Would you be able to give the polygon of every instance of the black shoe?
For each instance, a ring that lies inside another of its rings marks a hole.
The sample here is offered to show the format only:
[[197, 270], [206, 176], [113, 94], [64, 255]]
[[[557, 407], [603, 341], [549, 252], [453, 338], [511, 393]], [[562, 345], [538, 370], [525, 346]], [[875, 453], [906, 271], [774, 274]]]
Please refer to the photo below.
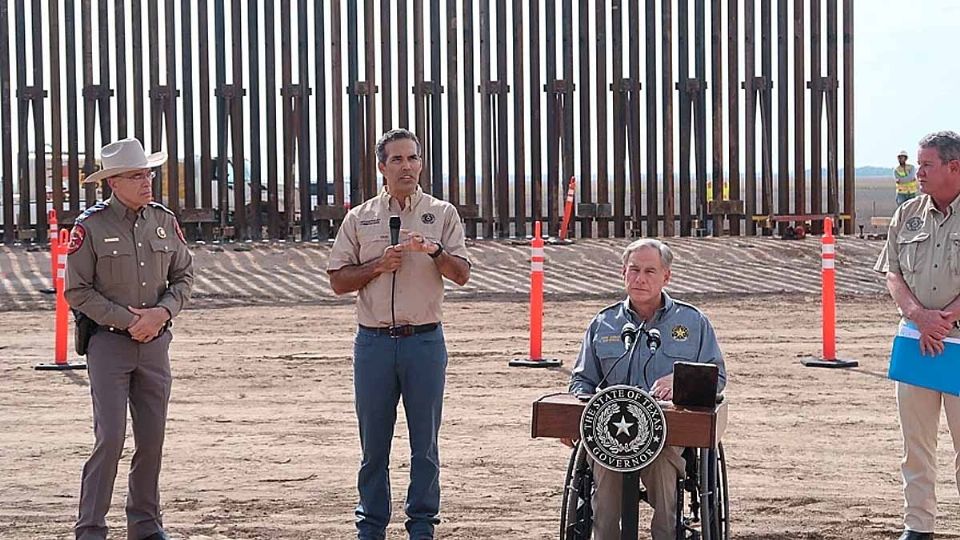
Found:
[[905, 530], [898, 540], [933, 540], [935, 534], [931, 532], [916, 532], [918, 531]]
[[159, 531], [141, 540], [170, 540], [164, 531]]

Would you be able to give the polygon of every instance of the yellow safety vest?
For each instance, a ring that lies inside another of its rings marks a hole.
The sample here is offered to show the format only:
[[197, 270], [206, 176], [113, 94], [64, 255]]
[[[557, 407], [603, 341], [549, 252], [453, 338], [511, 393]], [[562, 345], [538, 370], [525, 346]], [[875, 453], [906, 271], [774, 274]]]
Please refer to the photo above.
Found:
[[905, 167], [898, 166], [893, 170], [896, 178], [896, 192], [899, 194], [916, 194], [918, 190], [917, 180], [913, 174], [914, 167], [910, 164]]

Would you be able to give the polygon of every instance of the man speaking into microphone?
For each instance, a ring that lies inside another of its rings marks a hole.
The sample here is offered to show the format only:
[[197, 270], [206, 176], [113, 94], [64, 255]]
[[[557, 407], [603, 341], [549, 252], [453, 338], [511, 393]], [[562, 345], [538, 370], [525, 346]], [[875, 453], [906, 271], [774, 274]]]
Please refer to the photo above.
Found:
[[[569, 390], [575, 394], [592, 394], [608, 386], [623, 384], [639, 387], [661, 401], [673, 400], [673, 364], [677, 361], [711, 363], [718, 366], [718, 391], [722, 390], [726, 379], [723, 359], [714, 330], [706, 316], [694, 306], [671, 298], [663, 289], [671, 279], [672, 250], [657, 239], [639, 239], [628, 245], [622, 255], [622, 269], [626, 298], [600, 311], [591, 322], [585, 334], [572, 374]], [[677, 479], [685, 467], [681, 448], [666, 446], [652, 463], [638, 472], [654, 509], [651, 530], [653, 540], [676, 539], [676, 497]], [[593, 470], [595, 489], [592, 499], [593, 513], [593, 537], [598, 540], [620, 539], [620, 515], [622, 491], [622, 474], [594, 465]], [[571, 447], [573, 441], [563, 440]]]
[[385, 133], [376, 144], [377, 167], [387, 183], [381, 193], [351, 210], [344, 218], [329, 257], [327, 271], [335, 294], [357, 293], [357, 317], [359, 325], [355, 340], [354, 357], [355, 408], [358, 417], [362, 458], [358, 477], [359, 503], [355, 511], [359, 539], [384, 539], [391, 514], [389, 459], [399, 399], [403, 398], [411, 449], [410, 482], [404, 507], [407, 516], [406, 527], [411, 540], [431, 539], [438, 520], [440, 501], [438, 435], [441, 418], [447, 356], [442, 327], [443, 277], [462, 286], [470, 278], [470, 265], [460, 218], [455, 206], [422, 192], [418, 184], [422, 167], [421, 146], [415, 134], [401, 128]]

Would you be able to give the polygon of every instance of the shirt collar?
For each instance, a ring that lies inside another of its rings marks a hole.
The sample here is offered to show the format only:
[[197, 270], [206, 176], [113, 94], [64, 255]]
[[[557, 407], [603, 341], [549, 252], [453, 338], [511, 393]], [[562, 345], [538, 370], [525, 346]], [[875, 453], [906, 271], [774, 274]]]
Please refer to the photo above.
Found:
[[[925, 200], [922, 207], [922, 213], [926, 215], [932, 212], [940, 212], [934, 204], [933, 198], [931, 196], [924, 194]], [[960, 196], [957, 196], [947, 207], [947, 213], [941, 213], [947, 216], [955, 214], [960, 211]]]
[[126, 219], [128, 215], [131, 216], [137, 217], [142, 213], [131, 209], [121, 202], [113, 193], [106, 202], [109, 209], [117, 219]]
[[[418, 185], [415, 191], [406, 197], [404, 201], [404, 210], [408, 210], [414, 207], [420, 200], [423, 194], [422, 188]], [[380, 196], [383, 200], [389, 210], [394, 210], [394, 204], [396, 204], [389, 192], [386, 185], [381, 190]], [[396, 207], [397, 212], [401, 210]]]
[[949, 205], [950, 210], [951, 208], [951, 215], [960, 212], [960, 196], [957, 196]]
[[[675, 302], [667, 293], [665, 290], [661, 294], [664, 305], [656, 310], [650, 323], [653, 324], [660, 321], [665, 313], [668, 313], [673, 307]], [[634, 322], [639, 324], [641, 320], [640, 316], [631, 308], [629, 295], [622, 302], [622, 309], [626, 317]]]

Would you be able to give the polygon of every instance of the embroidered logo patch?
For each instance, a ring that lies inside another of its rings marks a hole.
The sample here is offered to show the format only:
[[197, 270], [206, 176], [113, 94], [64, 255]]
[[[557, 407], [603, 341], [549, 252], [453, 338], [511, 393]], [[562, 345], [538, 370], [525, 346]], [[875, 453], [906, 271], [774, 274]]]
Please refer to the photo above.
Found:
[[672, 339], [676, 341], [685, 341], [689, 338], [689, 333], [688, 328], [682, 325], [677, 325], [672, 329], [671, 334]]
[[911, 218], [906, 222], [905, 227], [908, 231], [914, 232], [920, 230], [922, 226], [922, 219], [917, 216]]
[[79, 250], [83, 243], [86, 235], [85, 229], [82, 225], [78, 224], [73, 227], [71, 232], [70, 241], [68, 247], [68, 256]]
[[421, 221], [425, 224], [431, 224], [435, 222], [436, 221], [436, 217], [434, 214], [430, 213], [425, 213], [421, 215]]

